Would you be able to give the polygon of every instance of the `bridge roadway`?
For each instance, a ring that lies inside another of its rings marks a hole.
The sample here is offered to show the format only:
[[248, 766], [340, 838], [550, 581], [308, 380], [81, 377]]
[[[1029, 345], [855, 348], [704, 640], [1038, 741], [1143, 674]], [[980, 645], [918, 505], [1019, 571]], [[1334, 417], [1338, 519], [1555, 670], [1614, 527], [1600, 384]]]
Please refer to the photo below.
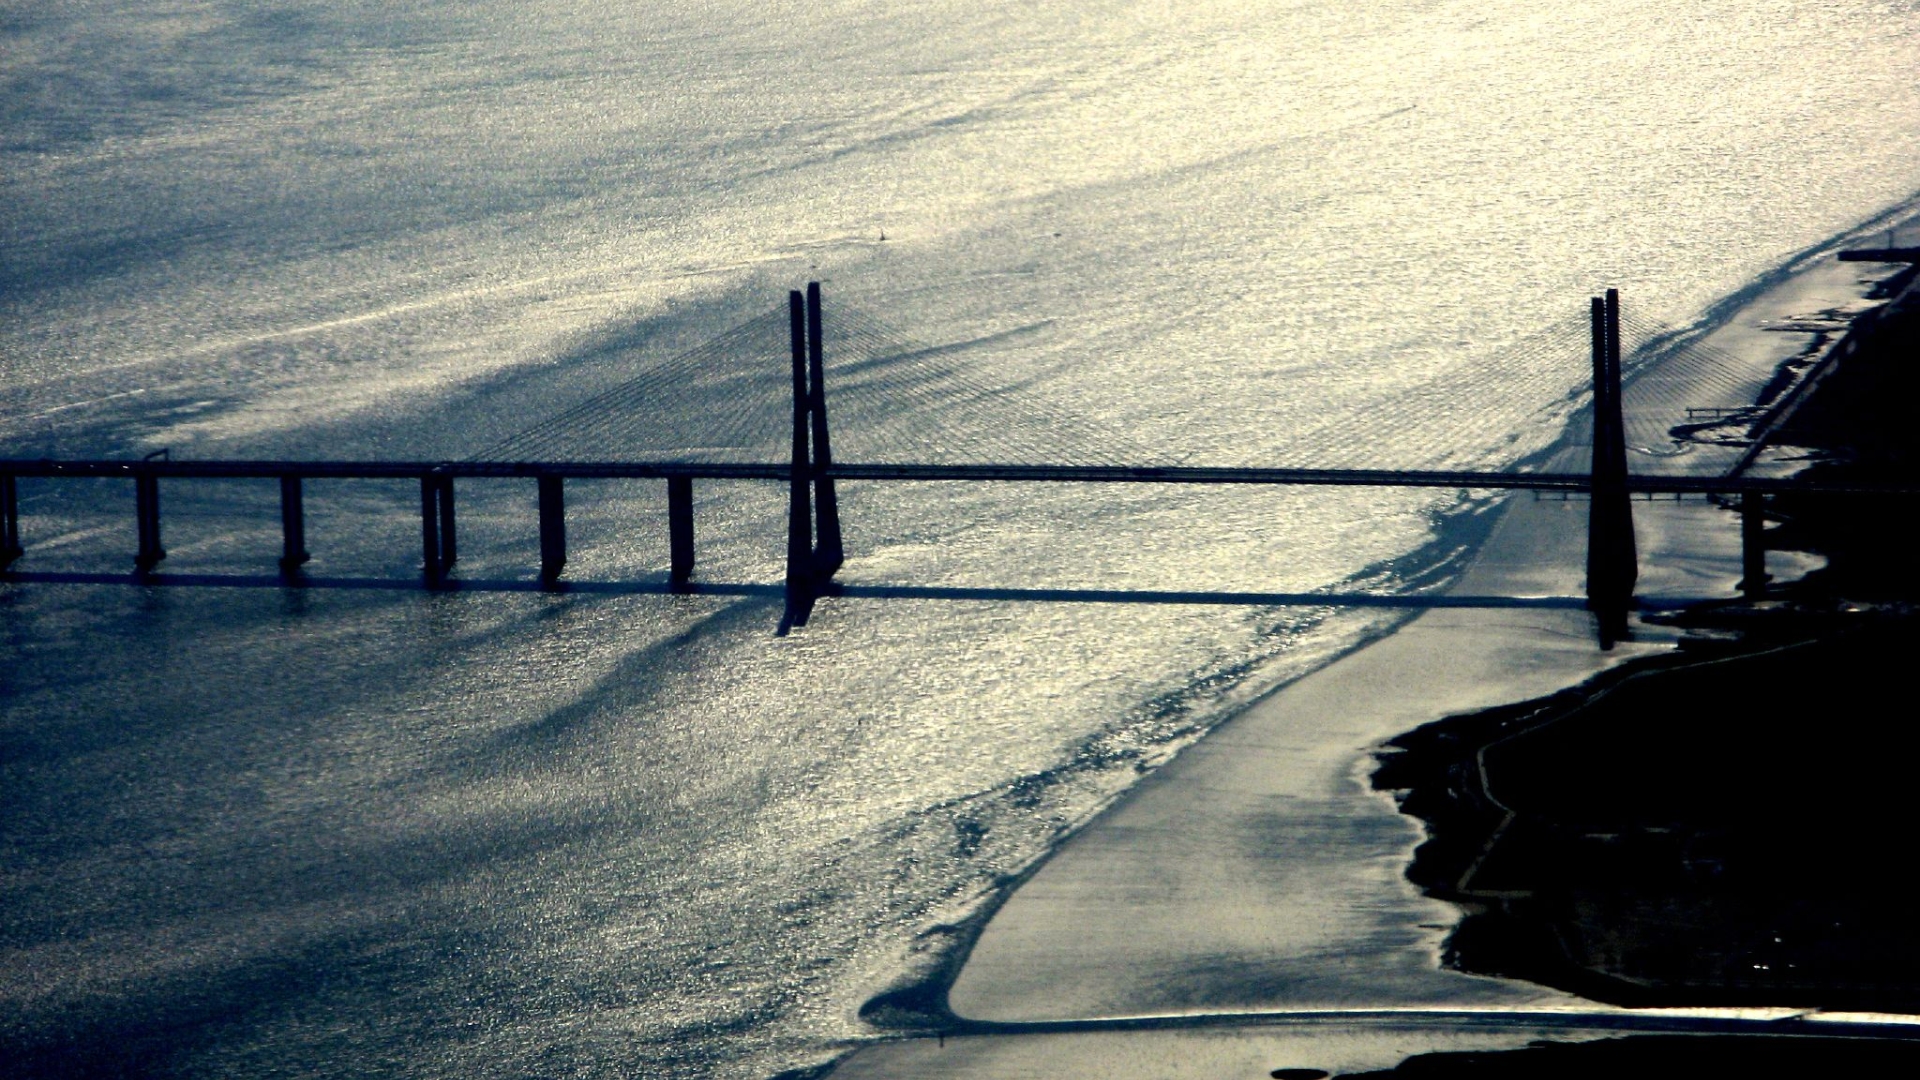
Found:
[[[586, 462], [408, 462], [396, 461], [94, 460], [0, 459], [0, 476], [68, 478], [252, 478], [353, 479], [484, 478], [677, 479], [792, 480], [791, 463]], [[1593, 487], [1590, 473], [1442, 470], [1331, 469], [1176, 466], [1106, 466], [1022, 464], [833, 464], [814, 476], [833, 480], [1160, 483], [1396, 487], [1587, 492]], [[1893, 481], [1812, 481], [1795, 478], [1634, 474], [1627, 477], [1628, 490], [1640, 494], [1767, 494], [1783, 492], [1820, 492], [1872, 494], [1920, 494], [1920, 479]]]

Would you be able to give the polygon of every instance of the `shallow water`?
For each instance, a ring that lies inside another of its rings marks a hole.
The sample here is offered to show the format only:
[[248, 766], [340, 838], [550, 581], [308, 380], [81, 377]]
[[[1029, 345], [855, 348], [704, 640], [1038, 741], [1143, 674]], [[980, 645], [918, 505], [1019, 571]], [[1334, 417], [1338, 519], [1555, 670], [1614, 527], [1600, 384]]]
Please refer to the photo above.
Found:
[[[911, 14], [858, 5], [279, 4], [199, 3], [152, 11], [78, 2], [4, 17], [0, 427], [8, 455], [460, 456], [766, 308], [807, 279], [930, 344], [958, 343], [972, 377], [1019, 389], [939, 451], [974, 457], [1106, 431], [1188, 463], [1505, 465], [1554, 437], [1583, 375], [1585, 338], [1513, 348], [1611, 284], [1648, 320], [1686, 323], [1788, 257], [1905, 200], [1920, 184], [1920, 13], [1886, 4], [1610, 6], [1605, 25], [1566, 5], [1186, 5], [916, 5]], [[377, 588], [135, 587], [35, 580], [0, 586], [0, 1027], [45, 1063], [133, 1056], [154, 1073], [765, 1075], [864, 1036], [852, 1012], [983, 894], [1239, 703], [1392, 623], [1391, 610], [860, 598], [823, 601], [806, 630], [777, 639], [778, 596]], [[847, 485], [849, 584], [1289, 591], [1403, 587], [1449, 548], [1430, 544], [1449, 498], [1418, 494]], [[410, 581], [418, 542], [406, 484], [314, 482], [308, 496], [315, 577], [361, 585]], [[167, 485], [167, 572], [229, 579], [270, 573], [278, 541], [268, 485]], [[126, 491], [23, 481], [26, 572], [122, 573], [131, 557]], [[667, 558], [662, 491], [612, 482], [570, 489], [576, 580], [659, 584]], [[785, 504], [774, 486], [698, 485], [702, 580], [777, 584]], [[461, 578], [532, 580], [531, 484], [463, 486]], [[863, 449], [855, 410], [835, 445]]]

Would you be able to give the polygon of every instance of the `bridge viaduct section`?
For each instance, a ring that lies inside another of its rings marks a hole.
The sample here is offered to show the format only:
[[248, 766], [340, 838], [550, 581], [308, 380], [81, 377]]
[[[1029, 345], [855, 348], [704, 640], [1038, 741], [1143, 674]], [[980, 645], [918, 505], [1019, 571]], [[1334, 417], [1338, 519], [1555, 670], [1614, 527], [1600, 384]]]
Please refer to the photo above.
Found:
[[826, 403], [820, 288], [817, 283], [789, 294], [792, 379], [792, 453], [786, 462], [709, 463], [685, 462], [382, 461], [106, 460], [0, 459], [0, 573], [22, 556], [18, 478], [120, 478], [134, 481], [137, 577], [147, 577], [163, 559], [159, 480], [267, 478], [279, 481], [283, 540], [280, 570], [295, 585], [309, 559], [304, 529], [304, 481], [311, 479], [385, 479], [418, 481], [424, 581], [428, 588], [444, 588], [457, 559], [455, 480], [533, 479], [536, 483], [541, 582], [560, 589], [567, 556], [565, 485], [566, 480], [661, 479], [667, 483], [671, 587], [690, 590], [696, 560], [692, 486], [696, 479], [784, 481], [789, 486], [789, 529], [786, 571], [787, 625], [804, 625], [812, 604], [845, 559], [836, 482], [1028, 482], [1226, 484], [1401, 487], [1556, 492], [1590, 496], [1586, 590], [1605, 647], [1624, 634], [1637, 574], [1631, 503], [1633, 495], [1694, 494], [1737, 497], [1742, 521], [1744, 588], [1753, 593], [1764, 580], [1764, 500], [1768, 494], [1803, 491], [1920, 495], [1920, 482], [1827, 484], [1746, 476], [1638, 476], [1627, 470], [1622, 410], [1619, 297], [1614, 290], [1591, 301], [1594, 433], [1591, 466], [1585, 474], [1443, 470], [1249, 468], [1017, 464], [844, 463], [833, 461]]

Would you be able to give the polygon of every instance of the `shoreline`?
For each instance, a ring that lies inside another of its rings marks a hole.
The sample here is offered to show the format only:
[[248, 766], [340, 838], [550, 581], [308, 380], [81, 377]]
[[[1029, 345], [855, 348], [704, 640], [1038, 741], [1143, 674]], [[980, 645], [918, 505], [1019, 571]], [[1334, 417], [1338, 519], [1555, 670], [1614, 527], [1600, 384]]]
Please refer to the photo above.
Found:
[[[1892, 1012], [1920, 1012], [1920, 942], [1896, 902], [1904, 890], [1884, 857], [1901, 844], [1903, 765], [1917, 750], [1900, 729], [1866, 721], [1906, 688], [1900, 674], [1920, 635], [1913, 602], [1920, 579], [1880, 525], [1885, 509], [1803, 497], [1776, 499], [1771, 545], [1803, 548], [1828, 560], [1824, 568], [1740, 603], [1683, 611], [1672, 622], [1703, 634], [1673, 656], [1649, 658], [1550, 697], [1437, 721], [1388, 742], [1372, 781], [1429, 829], [1408, 875], [1430, 895], [1459, 904], [1465, 915], [1447, 945], [1446, 964], [1460, 970], [1524, 978], [1623, 1006], [1779, 1004]], [[1826, 343], [1836, 361], [1769, 431], [1818, 457], [1808, 471], [1844, 479], [1904, 473], [1916, 454], [1903, 417], [1879, 403], [1906, 400], [1914, 376], [1903, 367], [1920, 335], [1916, 263], [1891, 273], [1875, 291], [1889, 302], [1854, 318], [1843, 340]], [[1824, 738], [1801, 737], [1810, 720], [1822, 724]]]
[[[1761, 617], [1809, 636], [1784, 643], [1755, 633], [1736, 644], [1713, 641], [1693, 652], [1639, 661], [1547, 698], [1442, 720], [1393, 740], [1373, 780], [1430, 829], [1408, 873], [1427, 893], [1463, 909], [1443, 962], [1458, 970], [1536, 982], [1620, 1007], [1787, 1007], [1889, 1013], [1920, 1013], [1913, 933], [1889, 903], [1901, 894], [1896, 872], [1883, 857], [1898, 841], [1890, 826], [1905, 808], [1888, 768], [1911, 757], [1899, 734], [1876, 761], [1862, 763], [1849, 745], [1798, 740], [1765, 724], [1765, 711], [1799, 712], [1817, 695], [1834, 697], [1838, 716], [1855, 716], [1917, 642], [1909, 612], [1834, 629], [1788, 615]], [[1836, 694], [1825, 681], [1797, 689], [1793, 677], [1817, 671], [1847, 686]], [[1844, 811], [1817, 797], [1847, 789]], [[1688, 622], [1709, 629], [1727, 625], [1708, 615]]]
[[[1149, 984], [1162, 983], [1174, 970], [1159, 964], [1142, 964], [1140, 950], [1112, 950], [1111, 920], [1101, 920], [1086, 904], [1111, 909], [1116, 905], [1100, 900], [1103, 890], [1110, 900], [1126, 873], [1087, 872], [1119, 854], [1138, 867], [1141, 847], [1164, 853], [1164, 844], [1152, 838], [1155, 813], [1141, 810], [1144, 803], [1189, 803], [1218, 791], [1204, 781], [1196, 786], [1190, 773], [1218, 771], [1219, 760], [1247, 752], [1272, 754], [1274, 745], [1254, 737], [1255, 746], [1233, 746], [1262, 713], [1272, 713], [1280, 700], [1319, 697], [1310, 688], [1313, 683], [1361, 683], [1383, 674], [1380, 663], [1366, 664], [1364, 658], [1394, 651], [1402, 655], [1385, 658], [1389, 671], [1400, 661], [1414, 659], [1411, 671], [1392, 672], [1397, 677], [1412, 676], [1400, 685], [1403, 698], [1421, 681], [1421, 649], [1413, 639], [1424, 636], [1449, 643], [1456, 659], [1478, 658], [1478, 679], [1472, 671], [1451, 670], [1446, 678], [1431, 678], [1415, 706], [1426, 718], [1387, 730], [1360, 746], [1374, 746], [1441, 716], [1486, 708], [1584, 684], [1597, 672], [1613, 669], [1630, 657], [1668, 649], [1682, 635], [1643, 620], [1637, 626], [1640, 639], [1609, 658], [1591, 656], [1591, 646], [1569, 648], [1568, 634], [1583, 636], [1586, 614], [1541, 620], [1538, 613], [1464, 613], [1429, 611], [1360, 643], [1326, 665], [1278, 689], [1221, 726], [1158, 773], [1143, 781], [1088, 825], [1032, 865], [961, 924], [940, 928], [952, 944], [936, 964], [892, 985], [869, 1000], [860, 1014], [909, 1041], [864, 1048], [823, 1068], [838, 1075], [887, 1075], [910, 1060], [925, 1063], [915, 1049], [923, 1041], [913, 1036], [968, 1037], [1004, 1041], [1010, 1032], [1037, 1032], [1064, 1024], [1123, 1024], [1146, 1021], [1141, 1017], [1175, 1015], [1189, 1018], [1172, 1022], [1188, 1027], [1206, 1024], [1206, 1017], [1238, 1017], [1237, 1024], [1258, 1023], [1261, 1016], [1299, 1015], [1284, 1001], [1249, 1001], [1239, 1010], [1232, 1001], [1198, 1002], [1194, 1000], [1163, 1002], [1158, 1010], [1124, 998], [1086, 1009], [1086, 994], [1074, 992], [1088, 981], [1109, 982], [1114, 979]], [[1682, 505], [1643, 516], [1654, 519], [1648, 563], [1654, 571], [1642, 585], [1643, 609], [1676, 606], [1668, 601], [1697, 602], [1714, 591], [1699, 587], [1707, 581], [1718, 582], [1719, 595], [1730, 597], [1738, 572], [1737, 530], [1728, 514], [1715, 508]], [[1538, 545], [1543, 535], [1565, 540], [1569, 530], [1511, 525], [1514, 517], [1570, 517], [1569, 507], [1532, 503], [1524, 512], [1516, 499], [1504, 505], [1491, 524], [1492, 537], [1472, 556], [1471, 563], [1449, 590], [1467, 589], [1496, 594], [1547, 596], [1569, 592], [1566, 568], [1579, 562], [1564, 559], [1566, 543]], [[1855, 231], [1799, 254], [1743, 292], [1744, 300], [1721, 329], [1763, 306], [1770, 293], [1785, 292], [1788, 308], [1801, 302], [1794, 284], [1825, 267], [1831, 255], [1821, 256], [1861, 230]], [[1474, 987], [1467, 998], [1489, 993], [1493, 1000], [1470, 1006], [1504, 1013], [1515, 1008], [1578, 1009], [1582, 1003], [1551, 991], [1456, 975]], [[1127, 921], [1128, 937], [1165, 940], [1177, 921], [1168, 921], [1167, 912], [1204, 895], [1207, 888], [1185, 888], [1175, 879], [1162, 896], [1129, 905], [1128, 916], [1149, 915]], [[1195, 949], [1199, 943], [1176, 931], [1172, 950], [1149, 950], [1148, 960], [1184, 951], [1186, 962], [1217, 969], [1219, 950]], [[1438, 973], [1444, 927], [1431, 922], [1419, 923], [1429, 929], [1422, 941], [1400, 941], [1396, 953], [1425, 951]], [[1717, 518], [1718, 531], [1734, 535], [1716, 537], [1703, 544], [1698, 534], [1702, 516]], [[1400, 887], [1412, 889], [1401, 874], [1419, 837], [1406, 842], [1394, 870]], [[1703, 327], [1704, 321], [1668, 337], [1711, 338], [1717, 328]], [[1257, 983], [1249, 971], [1223, 972], [1220, 982]], [[1163, 874], [1179, 880], [1183, 867], [1148, 867], [1147, 877]], [[1871, 220], [1875, 229], [1896, 215], [1911, 214], [1911, 206], [1894, 209]], [[1072, 979], [1031, 977], [1038, 968], [1073, 973]], [[1307, 703], [1303, 711], [1336, 712], [1326, 700]], [[1353, 759], [1371, 773], [1371, 754], [1361, 749]], [[1503, 531], [1529, 534], [1503, 546], [1497, 534]], [[1442, 708], [1444, 703], [1480, 698], [1476, 706]], [[1091, 966], [1046, 953], [1056, 947]], [[1437, 677], [1432, 654], [1425, 657], [1425, 674]], [[1788, 559], [1795, 570], [1811, 569], [1812, 561]], [[1338, 1002], [1322, 1002], [1308, 1010], [1319, 1015]], [[1345, 778], [1371, 790], [1367, 776]], [[1770, 378], [1783, 355], [1764, 365]], [[1197, 763], [1203, 758], [1216, 759], [1211, 771]], [[1235, 907], [1235, 918], [1258, 913]], [[1189, 789], [1168, 797], [1167, 789], [1184, 786]], [[1462, 984], [1456, 983], [1446, 992], [1460, 995]], [[789, 1075], [825, 1075], [815, 1069]], [[1495, 582], [1505, 585], [1501, 591], [1485, 588]], [[1577, 447], [1577, 437], [1562, 441], [1570, 444]], [[1011, 933], [1009, 923], [1024, 927]], [[1373, 672], [1352, 670], [1373, 666]], [[1432, 633], [1415, 634], [1424, 627]]]

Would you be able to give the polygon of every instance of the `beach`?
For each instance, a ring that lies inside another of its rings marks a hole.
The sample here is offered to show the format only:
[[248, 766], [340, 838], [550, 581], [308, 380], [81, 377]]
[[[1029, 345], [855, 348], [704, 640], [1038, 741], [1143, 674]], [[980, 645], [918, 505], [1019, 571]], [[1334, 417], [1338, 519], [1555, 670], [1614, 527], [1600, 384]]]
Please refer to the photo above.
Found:
[[[1346, 1070], [1395, 1066], [1435, 1014], [1453, 1014], [1475, 1030], [1476, 1050], [1547, 1037], [1541, 1016], [1554, 1017], [1574, 1040], [1697, 1020], [1703, 1027], [1788, 1015], [1795, 995], [1694, 995], [1706, 1011], [1628, 1010], [1540, 982], [1482, 977], [1442, 959], [1460, 911], [1425, 894], [1406, 874], [1425, 831], [1370, 781], [1381, 743], [1436, 721], [1569, 691], [1636, 663], [1670, 661], [1690, 635], [1669, 613], [1734, 601], [1741, 593], [1738, 519], [1710, 502], [1640, 502], [1633, 505], [1641, 571], [1630, 640], [1602, 651], [1588, 612], [1539, 600], [1579, 596], [1584, 576], [1585, 504], [1514, 497], [1448, 596], [1514, 599], [1509, 606], [1441, 607], [1270, 695], [1147, 779], [1023, 880], [985, 924], [949, 983], [903, 987], [877, 998], [879, 1019], [914, 1037], [857, 1052], [833, 1076], [1015, 1076], [1068, 1068], [1122, 1076], [1234, 1076], [1227, 1059]], [[1690, 379], [1684, 365], [1650, 366], [1627, 393], [1630, 432], [1677, 426], [1694, 410], [1747, 406], [1781, 364], [1834, 344], [1831, 319], [1861, 310], [1873, 286], [1900, 268], [1839, 263], [1830, 250], [1810, 255], [1751, 296], [1700, 341], [1751, 366], [1734, 378]], [[1656, 458], [1646, 444], [1635, 470], [1722, 469], [1732, 446]], [[1773, 550], [1767, 571], [1791, 581], [1822, 565], [1818, 555]], [[1576, 422], [1551, 468], [1582, 468], [1585, 436]]]

